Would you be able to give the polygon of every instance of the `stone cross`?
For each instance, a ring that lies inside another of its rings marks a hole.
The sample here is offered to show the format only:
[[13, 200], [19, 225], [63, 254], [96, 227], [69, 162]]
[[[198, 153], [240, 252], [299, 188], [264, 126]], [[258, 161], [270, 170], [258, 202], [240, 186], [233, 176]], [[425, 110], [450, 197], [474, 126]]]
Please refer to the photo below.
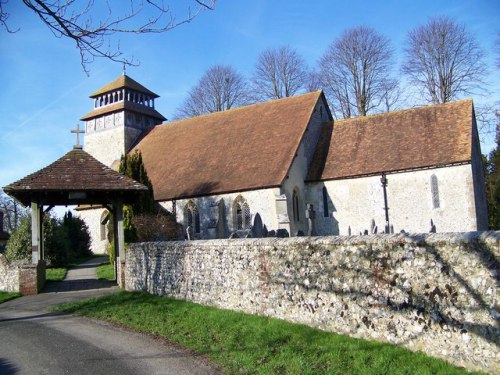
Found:
[[77, 125], [76, 130], [71, 130], [71, 133], [76, 133], [76, 145], [74, 145], [74, 149], [82, 149], [82, 147], [80, 144], [79, 140], [79, 136], [80, 134], [84, 134], [85, 132], [84, 130], [80, 130], [80, 125], [78, 122]]

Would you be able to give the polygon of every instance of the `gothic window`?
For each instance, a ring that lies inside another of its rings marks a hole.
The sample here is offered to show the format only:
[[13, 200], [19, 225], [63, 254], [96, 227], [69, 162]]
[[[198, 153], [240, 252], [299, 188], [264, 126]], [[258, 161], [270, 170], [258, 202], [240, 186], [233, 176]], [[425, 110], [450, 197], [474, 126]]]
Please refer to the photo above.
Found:
[[251, 218], [250, 209], [248, 204], [246, 200], [240, 195], [234, 200], [233, 206], [233, 224], [235, 229], [238, 230], [249, 229], [251, 226]]
[[191, 199], [186, 205], [184, 208], [184, 213], [185, 227], [191, 227], [194, 233], [200, 233], [201, 228], [200, 227], [200, 217], [198, 209], [195, 204]]
[[433, 208], [435, 209], [440, 207], [439, 189], [438, 184], [438, 180], [435, 174], [431, 175], [431, 191]]
[[322, 191], [323, 205], [323, 211], [324, 217], [329, 217], [328, 198], [328, 193], [326, 187], [323, 187]]
[[293, 192], [292, 198], [293, 210], [293, 216], [295, 222], [300, 221], [300, 217], [299, 198], [298, 189], [295, 189]]

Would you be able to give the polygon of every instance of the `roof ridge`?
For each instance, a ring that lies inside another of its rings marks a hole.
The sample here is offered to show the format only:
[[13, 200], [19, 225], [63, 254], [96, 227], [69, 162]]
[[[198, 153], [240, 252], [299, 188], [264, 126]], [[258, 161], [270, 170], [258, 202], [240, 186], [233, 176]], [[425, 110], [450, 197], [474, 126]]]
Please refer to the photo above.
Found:
[[92, 98], [115, 90], [122, 87], [130, 87], [138, 91], [142, 91], [143, 93], [151, 95], [156, 97], [160, 97], [157, 94], [150, 90], [140, 83], [129, 76], [125, 74], [120, 74], [117, 78], [106, 84], [96, 91], [92, 93], [89, 97]]
[[465, 98], [467, 99], [462, 99], [448, 102], [444, 103], [435, 103], [427, 105], [415, 106], [414, 107], [386, 112], [371, 114], [368, 115], [349, 118], [336, 120], [331, 120], [336, 124], [340, 122], [343, 123], [359, 120], [370, 119], [379, 116], [387, 116], [399, 114], [404, 112], [415, 111], [425, 109], [430, 109], [436, 107], [440, 107], [460, 104], [463, 102], [469, 102], [473, 103], [473, 98]]
[[203, 114], [196, 116], [174, 120], [166, 122], [161, 125], [169, 125], [182, 122], [191, 120], [196, 118], [196, 119], [204, 117], [213, 116], [219, 115], [223, 113], [234, 113], [235, 111], [242, 110], [252, 107], [264, 105], [270, 105], [277, 102], [290, 100], [309, 95], [318, 94], [318, 98], [324, 90], [318, 90], [310, 92], [283, 98], [275, 99], [263, 102], [259, 102], [237, 107], [228, 109], [223, 111], [217, 111]]

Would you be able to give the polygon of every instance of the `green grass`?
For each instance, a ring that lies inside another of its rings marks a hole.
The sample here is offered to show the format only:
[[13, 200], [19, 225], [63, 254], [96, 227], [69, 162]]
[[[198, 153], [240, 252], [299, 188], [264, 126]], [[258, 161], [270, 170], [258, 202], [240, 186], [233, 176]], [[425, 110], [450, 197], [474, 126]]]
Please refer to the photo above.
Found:
[[72, 268], [91, 259], [100, 256], [94, 254], [89, 256], [77, 258], [70, 261], [66, 266], [62, 267], [54, 268], [50, 267], [46, 269], [46, 281], [63, 281], [66, 276], [68, 269]]
[[55, 311], [62, 311], [123, 324], [134, 329], [160, 336], [202, 355], [206, 356], [227, 374], [463, 374], [467, 372], [443, 361], [393, 345], [357, 339], [325, 332], [305, 326], [274, 319], [217, 309], [183, 301], [137, 292], [121, 292], [113, 295], [58, 306]]
[[46, 271], [46, 281], [63, 281], [67, 273], [68, 268], [47, 268]]
[[109, 264], [103, 264], [97, 267], [96, 270], [97, 278], [100, 280], [107, 280], [114, 281], [115, 279], [114, 273], [114, 269], [113, 265], [108, 263]]
[[7, 301], [21, 296], [21, 294], [16, 292], [6, 292], [0, 291], [0, 304]]

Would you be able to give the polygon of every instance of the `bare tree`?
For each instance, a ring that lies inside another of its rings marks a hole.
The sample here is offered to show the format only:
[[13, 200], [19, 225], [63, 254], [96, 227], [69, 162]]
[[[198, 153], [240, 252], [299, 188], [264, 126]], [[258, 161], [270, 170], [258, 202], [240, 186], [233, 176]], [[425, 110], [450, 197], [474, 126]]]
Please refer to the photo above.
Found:
[[26, 215], [28, 210], [15, 200], [11, 198], [0, 190], [0, 211], [4, 213], [4, 227], [7, 232], [11, 233], [16, 229], [20, 222], [22, 217]]
[[347, 30], [329, 46], [326, 52], [320, 60], [319, 65], [321, 81], [332, 105], [335, 116], [346, 118], [358, 115], [364, 116], [379, 106], [386, 91], [388, 82], [393, 80], [389, 77], [392, 61], [392, 50], [388, 39], [371, 28], [363, 26], [360, 26]]
[[208, 113], [227, 110], [247, 103], [248, 97], [248, 93], [246, 83], [242, 75], [235, 71], [231, 66], [215, 65], [206, 71], [196, 86], [189, 92], [188, 97], [184, 103], [178, 108], [176, 118], [185, 118], [197, 116]]
[[483, 85], [483, 78], [486, 72], [486, 66], [483, 60], [483, 53], [474, 37], [466, 31], [465, 27], [446, 17], [431, 18], [427, 23], [409, 32], [407, 39], [407, 47], [405, 48], [406, 60], [401, 70], [409, 77], [411, 83], [420, 89], [430, 103], [444, 103], [457, 98], [460, 94], [472, 94]]
[[[113, 47], [109, 38], [115, 34], [129, 34], [162, 33], [193, 20], [204, 9], [214, 9], [216, 0], [191, 0], [194, 7], [188, 7], [185, 13], [181, 19], [177, 19], [172, 9], [161, 0], [133, 0], [114, 2], [88, 0], [84, 1], [66, 0], [62, 1], [36, 0], [22, 0], [25, 5], [37, 15], [40, 19], [53, 33], [57, 37], [65, 37], [73, 40], [80, 52], [81, 64], [84, 70], [88, 75], [88, 66], [95, 58], [102, 57], [129, 65], [136, 65], [134, 61], [126, 58], [120, 50], [118, 42]], [[0, 26], [9, 32], [15, 32], [19, 30], [11, 30], [7, 22], [9, 14], [5, 8], [8, 4], [8, 0], [0, 0]]]
[[398, 80], [392, 79], [387, 79], [381, 86], [381, 108], [386, 112], [388, 112], [404, 107], [405, 101], [402, 97], [403, 97], [403, 92], [401, 88]]
[[306, 75], [306, 80], [304, 85], [306, 93], [307, 92], [312, 92], [320, 90], [323, 88], [323, 83], [322, 85], [321, 77], [319, 72], [315, 70], [310, 70]]
[[303, 58], [298, 54], [296, 50], [288, 46], [284, 46], [276, 49], [268, 49], [261, 53], [256, 64], [254, 73], [252, 79], [254, 97], [258, 100], [265, 100], [278, 99], [295, 95], [299, 90], [303, 88], [306, 81], [307, 71]]

